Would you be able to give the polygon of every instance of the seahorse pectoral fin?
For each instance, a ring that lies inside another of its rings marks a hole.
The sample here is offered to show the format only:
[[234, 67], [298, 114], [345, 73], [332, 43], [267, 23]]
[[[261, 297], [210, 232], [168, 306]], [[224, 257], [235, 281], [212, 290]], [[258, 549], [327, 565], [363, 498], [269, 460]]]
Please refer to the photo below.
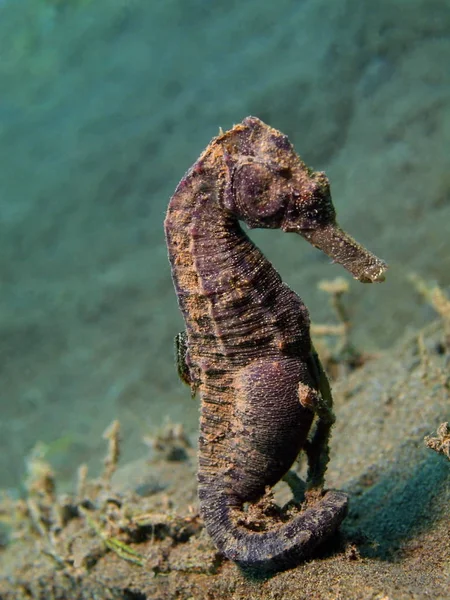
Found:
[[174, 339], [174, 343], [175, 355], [177, 370], [180, 380], [187, 385], [191, 385], [190, 374], [186, 359], [187, 353], [187, 336], [185, 330], [177, 334]]
[[175, 352], [175, 356], [178, 375], [181, 381], [187, 385], [189, 385], [191, 389], [191, 396], [194, 397], [198, 386], [192, 376], [188, 363], [188, 344], [186, 331], [182, 331], [176, 335], [174, 340]]

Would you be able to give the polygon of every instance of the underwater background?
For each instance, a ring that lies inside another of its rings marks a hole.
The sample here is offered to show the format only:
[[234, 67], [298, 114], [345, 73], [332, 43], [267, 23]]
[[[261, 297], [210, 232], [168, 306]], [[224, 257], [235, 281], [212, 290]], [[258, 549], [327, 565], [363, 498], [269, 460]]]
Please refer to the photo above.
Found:
[[448, 0], [312, 0], [244, 1], [168, 0], [161, 2], [122, 0], [1, 0], [0, 11], [0, 488], [18, 488], [26, 473], [26, 457], [39, 440], [46, 445], [46, 454], [63, 486], [71, 487], [77, 466], [85, 461], [93, 472], [99, 471], [104, 450], [103, 430], [114, 419], [121, 419], [124, 460], [142, 452], [142, 441], [168, 419], [181, 423], [195, 436], [199, 406], [177, 379], [173, 355], [173, 338], [182, 327], [168, 265], [162, 225], [168, 201], [181, 177], [220, 128], [227, 129], [252, 114], [288, 135], [306, 164], [329, 175], [338, 219], [347, 231], [390, 265], [385, 284], [363, 287], [298, 237], [271, 231], [250, 233], [287, 282], [305, 300], [314, 323], [333, 321], [328, 297], [316, 286], [321, 279], [342, 276], [349, 280], [348, 308], [354, 328], [354, 342], [363, 352], [374, 353], [393, 345], [406, 331], [418, 329], [435, 316], [409, 279], [412, 272], [447, 289], [450, 284], [450, 11]]

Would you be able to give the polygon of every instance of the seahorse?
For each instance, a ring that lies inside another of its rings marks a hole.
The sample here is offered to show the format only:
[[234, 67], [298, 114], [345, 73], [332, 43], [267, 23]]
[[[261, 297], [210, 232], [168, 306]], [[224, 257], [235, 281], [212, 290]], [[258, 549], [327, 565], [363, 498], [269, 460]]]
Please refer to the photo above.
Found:
[[[259, 569], [285, 569], [309, 557], [316, 547], [337, 530], [347, 511], [348, 495], [336, 490], [323, 491], [324, 474], [329, 460], [328, 441], [334, 418], [329, 384], [311, 342], [309, 312], [300, 298], [281, 280], [279, 274], [242, 229], [241, 220], [250, 228], [268, 228], [297, 233], [342, 265], [362, 282], [383, 281], [386, 264], [361, 246], [338, 226], [326, 174], [308, 169], [286, 136], [254, 117], [247, 117], [242, 123], [214, 138], [181, 180], [169, 204], [164, 226], [174, 286], [187, 329], [177, 337], [178, 373], [201, 400], [198, 481], [200, 512], [207, 530], [221, 553], [243, 567]], [[248, 523], [246, 507], [259, 501], [288, 471], [302, 450], [306, 453], [309, 465], [307, 503], [300, 511], [285, 522], [267, 516], [262, 524]]]

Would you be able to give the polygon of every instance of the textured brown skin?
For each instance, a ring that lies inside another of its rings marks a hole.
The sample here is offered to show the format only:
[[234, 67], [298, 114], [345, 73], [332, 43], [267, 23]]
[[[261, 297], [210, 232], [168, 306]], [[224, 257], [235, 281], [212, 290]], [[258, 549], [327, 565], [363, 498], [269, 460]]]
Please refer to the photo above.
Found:
[[[277, 528], [255, 531], [243, 525], [243, 503], [256, 501], [286, 474], [301, 450], [305, 448], [320, 397], [321, 386], [312, 354], [308, 311], [299, 297], [283, 283], [276, 271], [239, 226], [240, 219], [250, 227], [278, 228], [299, 233], [345, 266], [361, 281], [381, 280], [384, 264], [359, 246], [337, 226], [326, 175], [311, 171], [297, 156], [287, 137], [253, 117], [249, 117], [240, 124], [214, 139], [179, 184], [170, 202], [165, 223], [166, 239], [178, 301], [185, 320], [187, 337], [181, 341], [179, 374], [201, 398], [198, 483], [201, 514], [209, 533], [220, 550], [229, 558], [246, 567], [269, 569], [287, 568], [310, 555], [315, 546], [336, 530], [346, 514], [347, 496], [341, 492], [329, 491], [314, 504]], [[322, 482], [327, 461], [325, 457], [319, 478]]]

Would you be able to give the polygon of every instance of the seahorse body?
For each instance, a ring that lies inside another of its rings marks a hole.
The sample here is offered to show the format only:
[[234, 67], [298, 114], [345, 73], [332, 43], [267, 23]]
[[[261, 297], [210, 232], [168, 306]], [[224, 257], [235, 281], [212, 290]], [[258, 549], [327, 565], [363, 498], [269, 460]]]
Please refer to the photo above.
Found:
[[[256, 531], [243, 522], [244, 503], [256, 501], [287, 472], [301, 450], [306, 448], [315, 413], [321, 414], [320, 379], [311, 346], [308, 311], [299, 297], [282, 282], [277, 272], [240, 227], [240, 219], [252, 227], [267, 227], [299, 232], [314, 245], [319, 245], [363, 281], [380, 280], [385, 265], [367, 252], [361, 260], [361, 248], [337, 227], [325, 174], [313, 172], [304, 165], [285, 136], [253, 117], [214, 139], [179, 184], [170, 202], [165, 223], [166, 237], [174, 284], [186, 327], [186, 337], [183, 358], [183, 377], [201, 397], [198, 480], [200, 508], [207, 530], [220, 550], [229, 558], [244, 566], [256, 568], [285, 568], [310, 555], [315, 546], [336, 530], [346, 513], [347, 495], [330, 490], [314, 504], [287, 522], [272, 527], [269, 519], [262, 531]], [[327, 434], [316, 467], [322, 480], [327, 460]], [[323, 430], [329, 432], [330, 421]]]

